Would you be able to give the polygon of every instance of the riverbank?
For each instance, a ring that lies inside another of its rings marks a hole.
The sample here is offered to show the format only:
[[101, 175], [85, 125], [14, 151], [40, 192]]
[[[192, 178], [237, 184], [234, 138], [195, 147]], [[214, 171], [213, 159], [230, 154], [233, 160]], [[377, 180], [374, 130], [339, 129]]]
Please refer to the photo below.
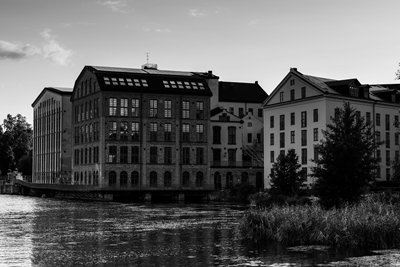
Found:
[[361, 202], [356, 205], [349, 205], [339, 209], [334, 209], [326, 210], [317, 204], [309, 205], [282, 206], [274, 205], [269, 208], [261, 209], [253, 209], [246, 211], [240, 224], [240, 232], [244, 238], [259, 241], [264, 240], [276, 242], [286, 245], [326, 245], [338, 248], [346, 248], [351, 247], [387, 249], [400, 245], [400, 206], [397, 202], [393, 204], [379, 197], [372, 195], [368, 195]]

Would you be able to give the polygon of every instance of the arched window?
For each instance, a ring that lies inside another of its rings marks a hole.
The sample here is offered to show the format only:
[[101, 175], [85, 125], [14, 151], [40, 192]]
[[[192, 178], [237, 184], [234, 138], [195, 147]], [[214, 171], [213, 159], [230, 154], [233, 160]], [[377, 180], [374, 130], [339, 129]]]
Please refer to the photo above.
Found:
[[263, 179], [263, 176], [261, 172], [257, 172], [256, 175], [256, 186], [257, 188], [261, 188], [261, 190], [264, 186], [263, 183], [264, 185], [263, 181], [264, 183]]
[[109, 186], [116, 186], [116, 176], [117, 176], [115, 171], [110, 171], [109, 174]]
[[154, 171], [153, 170], [150, 174], [150, 187], [157, 187], [157, 173]]
[[126, 171], [122, 171], [120, 174], [120, 187], [127, 187], [128, 179], [128, 175]]
[[241, 183], [244, 184], [249, 182], [248, 175], [248, 173], [247, 172], [243, 172], [241, 176]]
[[85, 170], [84, 175], [84, 183], [86, 186], [87, 182], [87, 173]]
[[231, 172], [228, 172], [226, 175], [226, 187], [229, 188], [233, 187], [233, 176]]
[[139, 173], [137, 171], [133, 171], [131, 174], [131, 186], [134, 187], [138, 187], [139, 185]]
[[168, 171], [164, 173], [164, 187], [171, 187], [172, 183], [171, 172]]
[[88, 175], [88, 184], [91, 185], [92, 183], [92, 174], [89, 170]]
[[94, 185], [97, 186], [99, 185], [99, 175], [98, 171], [95, 172]]
[[203, 173], [199, 171], [198, 173], [197, 171], [196, 178], [196, 187], [203, 187]]
[[182, 186], [185, 187], [189, 187], [190, 181], [190, 177], [189, 172], [185, 171], [186, 172], [183, 172], [182, 182]]
[[214, 185], [216, 190], [218, 190], [222, 189], [221, 182], [221, 176], [219, 172], [216, 172], [214, 175]]

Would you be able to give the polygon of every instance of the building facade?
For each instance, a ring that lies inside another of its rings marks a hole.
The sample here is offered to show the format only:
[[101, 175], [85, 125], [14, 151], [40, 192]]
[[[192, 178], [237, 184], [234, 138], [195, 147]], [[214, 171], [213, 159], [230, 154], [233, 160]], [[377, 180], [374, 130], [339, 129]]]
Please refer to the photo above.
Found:
[[[266, 187], [270, 187], [270, 175], [273, 164], [280, 153], [287, 153], [288, 149], [294, 148], [303, 168], [310, 175], [310, 168], [316, 165], [311, 160], [318, 158], [318, 152], [314, 147], [323, 138], [322, 131], [326, 129], [326, 125], [331, 123], [339, 108], [343, 108], [343, 102], [349, 102], [359, 115], [365, 117], [366, 121], [371, 122], [379, 140], [385, 141], [376, 152], [376, 157], [381, 158], [381, 164], [376, 173], [376, 180], [389, 180], [391, 171], [391, 161], [399, 152], [399, 138], [396, 130], [393, 126], [393, 122], [399, 120], [399, 95], [397, 91], [400, 87], [399, 85], [362, 85], [357, 79], [337, 80], [306, 75], [299, 72], [296, 68], [292, 68], [263, 104], [265, 133], [264, 140], [264, 148], [265, 154], [264, 167], [265, 171], [264, 180]], [[314, 180], [309, 175], [307, 181], [310, 185]]]

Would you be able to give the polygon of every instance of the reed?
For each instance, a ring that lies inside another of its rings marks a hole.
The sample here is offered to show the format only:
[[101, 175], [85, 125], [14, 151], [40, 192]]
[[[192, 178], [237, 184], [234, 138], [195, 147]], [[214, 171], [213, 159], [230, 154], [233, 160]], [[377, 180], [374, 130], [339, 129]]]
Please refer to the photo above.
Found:
[[346, 247], [389, 248], [400, 245], [400, 206], [397, 204], [391, 204], [373, 196], [367, 196], [357, 204], [353, 205], [347, 205], [342, 208], [326, 210], [317, 204], [297, 206], [273, 206], [267, 209], [253, 209], [246, 211], [240, 223], [240, 231], [243, 238], [259, 241], [264, 240], [277, 242], [286, 245], [328, 245], [336, 247]]

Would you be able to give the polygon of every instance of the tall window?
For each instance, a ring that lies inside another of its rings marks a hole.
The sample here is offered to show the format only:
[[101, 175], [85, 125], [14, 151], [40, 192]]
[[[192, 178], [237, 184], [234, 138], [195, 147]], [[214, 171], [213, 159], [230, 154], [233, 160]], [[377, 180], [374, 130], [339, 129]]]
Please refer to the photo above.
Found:
[[185, 123], [182, 126], [182, 141], [189, 141], [190, 139], [190, 135], [189, 128], [190, 130], [189, 124]]
[[116, 116], [117, 114], [117, 98], [110, 98], [109, 101], [109, 115], [112, 116]]
[[386, 114], [385, 117], [385, 129], [388, 131], [390, 131], [390, 115]]
[[274, 145], [274, 133], [270, 133], [270, 144], [271, 146]]
[[236, 127], [228, 127], [228, 144], [236, 144]]
[[150, 172], [150, 187], [157, 187], [157, 173], [155, 171], [151, 171], [153, 172]]
[[139, 141], [139, 123], [137, 122], [132, 122], [131, 125], [131, 131], [132, 137], [131, 135], [132, 141]]
[[282, 132], [280, 134], [280, 146], [281, 148], [285, 147], [285, 134], [286, 133]]
[[295, 100], [295, 90], [293, 89], [291, 90], [290, 91], [290, 99], [291, 101]]
[[285, 115], [280, 115], [280, 130], [284, 130], [285, 128]]
[[221, 144], [221, 127], [219, 126], [213, 126], [213, 144]]
[[306, 87], [302, 87], [301, 90], [301, 96], [302, 98], [306, 98]]
[[306, 150], [305, 148], [301, 150], [302, 155], [301, 160], [302, 164], [307, 164], [307, 148]]
[[385, 142], [386, 144], [386, 148], [390, 148], [390, 132], [386, 132], [386, 138]]
[[132, 99], [132, 108], [131, 112], [132, 116], [136, 117], [139, 116], [139, 99]]
[[307, 130], [302, 130], [301, 133], [301, 144], [302, 146], [306, 146], [307, 144]]
[[284, 100], [284, 92], [280, 92], [280, 102], [282, 103]]
[[137, 171], [133, 171], [131, 174], [131, 183], [132, 187], [138, 187], [139, 185], [139, 173]]
[[228, 166], [236, 166], [236, 150], [234, 149], [228, 149]]
[[247, 137], [247, 141], [248, 143], [252, 143], [253, 139], [252, 141], [252, 133], [248, 133]]
[[295, 131], [291, 131], [291, 135], [290, 140], [291, 138], [291, 143], [295, 143]]
[[182, 152], [182, 164], [190, 164], [190, 148], [188, 147], [183, 147]]
[[121, 99], [120, 100], [120, 115], [123, 116], [128, 116], [128, 99], [124, 98], [123, 98]]
[[204, 164], [204, 149], [202, 148], [196, 148], [196, 164]]
[[126, 171], [122, 171], [120, 174], [120, 187], [127, 187], [128, 181], [128, 175]]
[[370, 112], [366, 112], [366, 123], [370, 124], [371, 122], [371, 113]]
[[152, 164], [156, 164], [158, 163], [157, 156], [157, 147], [150, 147], [150, 163]]
[[171, 118], [172, 116], [172, 107], [171, 100], [165, 100], [164, 103], [164, 117], [167, 118]]
[[291, 125], [295, 125], [295, 114], [293, 111], [291, 114], [290, 122], [291, 120], [290, 124], [291, 122]]
[[203, 119], [204, 117], [204, 103], [201, 101], [197, 101], [196, 106], [196, 118], [199, 119]]
[[164, 187], [171, 187], [172, 183], [172, 177], [171, 172], [168, 171], [164, 173]]
[[116, 163], [117, 153], [117, 146], [109, 146], [108, 161], [110, 163]]
[[157, 100], [150, 100], [150, 117], [157, 117], [157, 114], [158, 104]]
[[182, 118], [184, 119], [188, 119], [190, 115], [190, 102], [188, 101], [183, 101], [182, 104]]
[[172, 148], [170, 147], [165, 147], [164, 150], [164, 164], [171, 164], [172, 162]]
[[109, 186], [116, 186], [116, 172], [112, 171], [110, 171], [109, 174]]
[[381, 125], [380, 116], [380, 114], [378, 113], [376, 113], [376, 125], [379, 126]]
[[239, 108], [239, 117], [243, 117], [244, 115], [244, 109], [243, 108]]
[[263, 117], [263, 109], [259, 108], [258, 111], [258, 117]]
[[313, 141], [318, 141], [319, 137], [318, 136], [318, 128], [314, 128], [313, 131]]
[[128, 140], [128, 122], [121, 122], [120, 125], [120, 140]]
[[197, 171], [196, 178], [196, 187], [203, 187], [203, 173], [199, 171], [198, 173]]
[[150, 141], [157, 141], [157, 123], [150, 123]]
[[270, 128], [274, 128], [274, 116], [270, 116]]
[[185, 187], [189, 187], [190, 183], [190, 176], [189, 172], [185, 171], [184, 173], [183, 171], [182, 180], [182, 186]]
[[164, 126], [164, 141], [171, 141], [172, 139], [171, 134], [172, 136], [172, 127], [171, 123], [165, 123]]
[[314, 122], [318, 122], [318, 109], [313, 109], [313, 120]]
[[301, 112], [301, 127], [307, 127], [307, 113], [308, 112], [305, 111]]
[[204, 140], [204, 125], [200, 124], [197, 124], [196, 127], [196, 132], [197, 142], [203, 142]]
[[109, 132], [109, 140], [117, 140], [117, 122], [113, 121], [109, 122], [110, 127]]
[[395, 145], [399, 145], [399, 133], [395, 133], [394, 135], [395, 139]]
[[275, 156], [274, 151], [270, 151], [270, 163], [274, 163], [275, 160]]
[[139, 147], [137, 146], [133, 146], [131, 149], [131, 163], [134, 164], [138, 164], [139, 162]]
[[386, 153], [386, 166], [390, 166], [391, 164], [390, 154], [390, 150], [387, 150]]
[[120, 163], [128, 163], [128, 147], [126, 146], [121, 146], [120, 149]]

